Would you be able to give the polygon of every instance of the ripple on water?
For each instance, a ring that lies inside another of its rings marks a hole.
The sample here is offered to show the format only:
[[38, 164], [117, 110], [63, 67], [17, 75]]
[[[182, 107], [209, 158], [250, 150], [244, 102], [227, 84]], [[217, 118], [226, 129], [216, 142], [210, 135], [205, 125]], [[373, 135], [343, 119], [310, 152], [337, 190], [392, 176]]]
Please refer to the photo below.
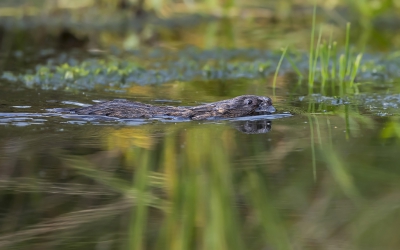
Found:
[[35, 125], [43, 125], [46, 121], [47, 123], [47, 119], [39, 118], [35, 118], [41, 116], [37, 114], [21, 113], [0, 113], [0, 125], [12, 125], [22, 127], [22, 126]]
[[[88, 124], [97, 125], [121, 125], [136, 126], [151, 123], [156, 121], [166, 123], [175, 122], [189, 122], [192, 120], [183, 118], [166, 116], [159, 116], [148, 119], [123, 119], [112, 117], [92, 115], [79, 115], [73, 114], [51, 113], [0, 113], [0, 125], [28, 126], [29, 125], [43, 125], [50, 120], [56, 118], [63, 118], [66, 120], [58, 122], [63, 124], [82, 125]], [[224, 119], [218, 118], [207, 119], [210, 121], [226, 120], [231, 121], [248, 121], [271, 120], [293, 116], [289, 113], [280, 113], [282, 114], [262, 115]]]
[[11, 106], [15, 108], [26, 109], [26, 108], [30, 108], [33, 106]]
[[238, 117], [229, 119], [227, 120], [238, 121], [249, 121], [266, 120], [271, 120], [283, 118], [294, 116], [292, 114], [288, 113], [281, 113], [279, 114], [275, 114], [261, 115], [242, 117]]

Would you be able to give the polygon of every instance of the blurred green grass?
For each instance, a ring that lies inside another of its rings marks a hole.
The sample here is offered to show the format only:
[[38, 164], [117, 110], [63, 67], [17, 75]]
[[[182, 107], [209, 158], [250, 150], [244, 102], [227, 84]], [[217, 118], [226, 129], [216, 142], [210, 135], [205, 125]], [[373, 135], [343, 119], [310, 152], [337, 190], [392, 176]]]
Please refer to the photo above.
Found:
[[331, 18], [338, 20], [344, 20], [350, 17], [353, 17], [352, 23], [357, 22], [364, 26], [368, 26], [373, 19], [387, 15], [397, 14], [400, 10], [400, 1], [396, 0], [377, 0], [373, 1], [369, 0], [356, 1], [348, 0], [284, 0], [280, 1], [266, 0], [252, 0], [248, 1], [240, 0], [187, 0], [183, 1], [173, 0], [120, 0], [116, 1], [102, 0], [97, 1], [91, 0], [48, 1], [44, 0], [22, 0], [18, 1], [2, 1], [0, 4], [0, 16], [10, 16], [19, 17], [46, 14], [50, 16], [60, 14], [64, 11], [76, 12], [75, 18], [80, 16], [78, 12], [87, 12], [87, 10], [95, 10], [103, 14], [113, 12], [130, 12], [139, 15], [148, 12], [153, 12], [162, 17], [185, 13], [200, 13], [206, 15], [248, 17], [269, 17], [273, 19], [283, 20], [291, 18], [301, 15], [310, 15], [315, 4], [321, 12], [326, 14]]

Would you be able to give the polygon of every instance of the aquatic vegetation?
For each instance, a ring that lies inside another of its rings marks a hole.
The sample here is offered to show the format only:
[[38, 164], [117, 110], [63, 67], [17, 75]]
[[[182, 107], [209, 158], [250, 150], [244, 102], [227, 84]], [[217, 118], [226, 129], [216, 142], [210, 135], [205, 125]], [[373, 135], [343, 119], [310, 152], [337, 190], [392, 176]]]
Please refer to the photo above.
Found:
[[357, 88], [353, 89], [355, 79], [358, 74], [362, 57], [362, 53], [355, 55], [351, 53], [350, 42], [350, 23], [347, 23], [346, 28], [346, 34], [344, 48], [344, 53], [340, 54], [337, 50], [337, 42], [332, 40], [332, 33], [330, 34], [329, 41], [321, 41], [322, 37], [322, 28], [320, 28], [316, 45], [314, 46], [315, 41], [316, 21], [316, 10], [317, 6], [315, 4], [313, 11], [312, 25], [310, 43], [308, 80], [309, 94], [313, 94], [315, 81], [318, 75], [321, 82], [321, 93], [325, 93], [325, 86], [328, 81], [333, 86], [329, 87], [334, 90], [336, 85], [339, 85], [339, 96], [342, 96], [349, 91], [353, 92], [358, 92]]
[[173, 56], [173, 60], [158, 61], [160, 57], [168, 57], [172, 53], [157, 51], [153, 52], [153, 61], [144, 62], [140, 59], [132, 60], [121, 58], [112, 57], [105, 59], [87, 59], [81, 62], [74, 60], [70, 60], [62, 62], [63, 59], [48, 61], [47, 65], [38, 65], [34, 74], [22, 74], [17, 76], [9, 72], [4, 72], [2, 78], [12, 81], [18, 80], [23, 82], [28, 86], [38, 86], [44, 89], [90, 89], [94, 88], [98, 85], [109, 88], [111, 91], [116, 85], [120, 87], [119, 91], [134, 84], [157, 84], [179, 80], [184, 81], [200, 79], [226, 79], [249, 78], [258, 78], [269, 75], [273, 70], [271, 67], [273, 58], [279, 57], [279, 54], [266, 51], [248, 50], [247, 49], [234, 51], [225, 50], [198, 51], [189, 48]]
[[[1, 78], [11, 81], [21, 81], [29, 87], [34, 86], [46, 89], [93, 89], [98, 86], [113, 91], [123, 91], [128, 87], [134, 85], [157, 84], [175, 81], [207, 80], [218, 79], [226, 80], [233, 79], [259, 79], [273, 74], [276, 70], [276, 64], [280, 61], [281, 51], [272, 52], [253, 49], [243, 49], [231, 50], [227, 49], [207, 50], [202, 51], [197, 49], [189, 48], [176, 53], [167, 51], [157, 50], [150, 52], [150, 59], [143, 59], [147, 54], [137, 54], [133, 51], [131, 57], [127, 55], [121, 58], [111, 56], [101, 59], [86, 59], [81, 61], [63, 56], [50, 60], [44, 65], [38, 65], [33, 73], [16, 74], [11, 72], [3, 72]], [[306, 55], [299, 56], [288, 51], [279, 65], [280, 75], [293, 71], [293, 65], [296, 65], [295, 71], [300, 73], [313, 72], [309, 84], [311, 88], [315, 81], [321, 81], [323, 87], [325, 82], [337, 80], [343, 85], [346, 81], [349, 87], [354, 86], [354, 81], [371, 80], [372, 75], [380, 75], [387, 81], [393, 80], [400, 76], [399, 71], [395, 71], [394, 63], [400, 64], [400, 59], [396, 57], [388, 59], [368, 55], [369, 60], [362, 60], [361, 55], [355, 55], [347, 51], [348, 56], [343, 55], [334, 55], [331, 44], [322, 43], [318, 48], [319, 57], [313, 59], [311, 71], [305, 63]], [[338, 58], [339, 63], [335, 63]]]
[[381, 116], [400, 115], [400, 96], [397, 94], [380, 94], [362, 93], [357, 95], [335, 96], [327, 96], [320, 94], [315, 94], [304, 96], [299, 96], [295, 101], [303, 103], [306, 105], [311, 104], [313, 107], [313, 112], [326, 113], [341, 113], [340, 108], [343, 106], [350, 106], [359, 112], [365, 114], [371, 114]]

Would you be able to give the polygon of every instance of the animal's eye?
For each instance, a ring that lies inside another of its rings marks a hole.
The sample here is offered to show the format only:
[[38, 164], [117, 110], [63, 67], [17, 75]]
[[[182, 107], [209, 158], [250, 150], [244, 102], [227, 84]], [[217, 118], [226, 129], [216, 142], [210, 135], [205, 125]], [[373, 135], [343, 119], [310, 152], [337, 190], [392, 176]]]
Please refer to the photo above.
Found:
[[253, 101], [249, 99], [248, 99], [247, 98], [246, 103], [249, 105], [253, 103]]

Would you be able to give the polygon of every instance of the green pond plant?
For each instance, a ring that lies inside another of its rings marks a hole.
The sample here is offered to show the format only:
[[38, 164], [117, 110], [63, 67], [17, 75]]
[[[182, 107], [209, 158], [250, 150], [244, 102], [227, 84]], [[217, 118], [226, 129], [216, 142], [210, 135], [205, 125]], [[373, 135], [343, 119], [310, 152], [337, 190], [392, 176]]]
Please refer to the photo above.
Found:
[[347, 23], [346, 28], [346, 34], [344, 48], [344, 54], [338, 54], [337, 47], [337, 42], [332, 41], [332, 34], [331, 34], [328, 42], [324, 41], [321, 41], [322, 37], [322, 30], [320, 29], [316, 45], [314, 46], [316, 23], [316, 7], [314, 7], [310, 44], [309, 63], [309, 73], [308, 78], [309, 94], [314, 94], [314, 85], [318, 75], [321, 82], [321, 93], [324, 94], [326, 82], [330, 82], [332, 84], [331, 89], [335, 89], [334, 87], [336, 83], [339, 85], [339, 96], [344, 96], [350, 89], [352, 93], [358, 93], [358, 89], [354, 82], [359, 71], [363, 53], [356, 54], [351, 52], [350, 43], [350, 23]]

